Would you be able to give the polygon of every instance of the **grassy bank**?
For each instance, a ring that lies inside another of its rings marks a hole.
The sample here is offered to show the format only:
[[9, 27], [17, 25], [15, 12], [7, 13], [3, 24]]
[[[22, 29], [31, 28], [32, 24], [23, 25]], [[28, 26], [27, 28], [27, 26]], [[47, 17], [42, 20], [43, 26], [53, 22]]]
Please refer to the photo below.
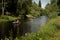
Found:
[[0, 16], [0, 22], [5, 21], [11, 21], [17, 19], [17, 17], [10, 16], [4, 15], [5, 16]]
[[59, 40], [60, 36], [59, 37], [60, 33], [59, 35], [60, 31], [60, 17], [56, 17], [58, 18], [50, 19], [45, 26], [41, 27], [40, 31], [39, 31], [35, 33], [27, 34], [24, 38], [23, 36], [19, 39], [22, 40]]

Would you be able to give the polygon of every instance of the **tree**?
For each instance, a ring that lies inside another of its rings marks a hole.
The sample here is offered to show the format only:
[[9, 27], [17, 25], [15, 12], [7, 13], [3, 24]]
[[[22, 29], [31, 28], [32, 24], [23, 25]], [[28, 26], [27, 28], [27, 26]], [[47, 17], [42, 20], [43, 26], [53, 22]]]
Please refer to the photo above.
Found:
[[31, 6], [32, 8], [32, 0], [18, 0], [18, 11], [20, 16], [23, 16], [24, 19], [28, 18], [26, 16], [28, 13], [29, 15], [29, 10]]
[[32, 0], [27, 0], [28, 5], [31, 6], [32, 6]]
[[2, 13], [2, 0], [0, 0], [0, 16]]
[[50, 0], [51, 1], [51, 5], [52, 4], [57, 2], [57, 0]]
[[41, 7], [41, 0], [39, 0], [39, 7]]
[[16, 10], [17, 12], [17, 4], [18, 0], [7, 0], [6, 11], [10, 12], [12, 14], [10, 15], [15, 15], [16, 16], [17, 15]]
[[[49, 17], [53, 17], [52, 18], [57, 16], [58, 7], [57, 4], [56, 0], [52, 0], [50, 4], [47, 4], [46, 8], [45, 8], [47, 12]], [[52, 9], [53, 9], [53, 10], [52, 11]]]
[[29, 14], [30, 14], [34, 17], [39, 17], [41, 12], [40, 10], [42, 9], [39, 7], [40, 6], [35, 3], [35, 2], [31, 5], [33, 6], [29, 8]]
[[58, 12], [60, 9], [60, 0], [57, 0], [58, 10], [59, 8]]

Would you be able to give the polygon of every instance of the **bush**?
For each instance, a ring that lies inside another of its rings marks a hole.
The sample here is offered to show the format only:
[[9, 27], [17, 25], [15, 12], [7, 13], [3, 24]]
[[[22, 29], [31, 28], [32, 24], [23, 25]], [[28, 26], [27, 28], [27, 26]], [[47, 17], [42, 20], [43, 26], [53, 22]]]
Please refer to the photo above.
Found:
[[57, 12], [52, 12], [48, 15], [49, 17], [50, 18], [56, 18], [58, 16]]
[[60, 18], [58, 17], [54, 23], [57, 29], [60, 29]]

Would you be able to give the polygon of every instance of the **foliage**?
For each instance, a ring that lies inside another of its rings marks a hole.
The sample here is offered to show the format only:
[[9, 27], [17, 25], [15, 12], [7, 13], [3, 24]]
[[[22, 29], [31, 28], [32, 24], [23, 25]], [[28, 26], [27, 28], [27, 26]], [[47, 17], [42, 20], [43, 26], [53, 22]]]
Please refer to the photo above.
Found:
[[54, 23], [55, 24], [57, 29], [60, 29], [60, 17], [58, 17]]
[[[5, 5], [5, 12], [6, 10], [12, 14], [10, 15], [14, 14], [13, 15], [17, 15], [18, 14], [19, 16], [20, 14], [19, 19], [21, 17], [26, 19], [25, 16], [28, 15], [28, 17], [38, 17], [41, 15], [44, 16], [42, 15], [47, 16], [50, 18], [54, 18], [53, 19], [49, 19], [49, 20], [46, 25], [40, 28], [40, 31], [39, 31], [35, 33], [26, 33], [28, 34], [19, 38], [21, 40], [47, 40], [51, 37], [52, 37], [56, 36], [53, 34], [57, 31], [56, 30], [60, 29], [60, 17], [56, 18], [57, 17], [57, 13], [58, 9], [56, 1], [54, 0], [49, 4], [47, 4], [45, 9], [42, 9], [41, 6], [41, 2], [39, 0], [39, 5], [34, 2], [35, 3], [31, 3], [32, 0], [27, 1], [25, 0], [12, 0], [8, 1], [4, 1], [8, 4]], [[0, 23], [5, 21], [9, 21], [17, 19], [17, 17], [9, 16], [3, 15], [5, 16], [0, 16]], [[2, 6], [0, 2], [0, 4], [0, 10], [1, 12], [1, 8]], [[16, 11], [18, 13], [16, 14]], [[31, 15], [32, 15], [33, 16], [31, 16]], [[6, 25], [7, 25], [7, 24], [6, 23]]]
[[51, 18], [56, 18], [58, 16], [57, 12], [53, 12], [48, 15], [50, 19]]
[[[34, 3], [33, 2], [31, 6], [28, 4], [28, 2], [26, 2], [26, 3], [25, 2], [23, 3], [25, 5], [24, 7], [20, 8], [20, 6], [18, 8], [19, 8], [18, 10], [19, 10], [19, 13], [20, 15], [29, 15], [29, 14], [32, 15], [33, 17], [37, 17], [40, 16], [40, 12], [41, 12], [40, 10], [42, 9], [34, 2]], [[25, 3], [25, 4], [24, 3]]]
[[39, 7], [41, 7], [41, 0], [39, 0]]
[[48, 12], [44, 9], [41, 9], [41, 14], [39, 15], [44, 16], [48, 16], [47, 13]]
[[58, 9], [59, 9], [58, 11], [60, 11], [60, 5], [60, 0], [57, 0]]
[[51, 5], [52, 4], [57, 2], [57, 0], [50, 0], [51, 1]]
[[47, 4], [46, 9], [45, 9], [47, 12], [49, 17], [52, 18], [56, 17], [58, 14], [57, 15], [58, 8], [57, 3], [54, 1], [53, 3]]
[[[22, 0], [20, 2], [18, 2], [18, 13], [19, 13], [19, 15], [21, 15], [22, 18], [25, 18], [27, 14], [29, 14], [29, 12], [30, 10], [29, 10], [32, 5], [30, 3], [32, 0], [30, 0], [30, 2], [25, 0]], [[19, 1], [19, 0], [18, 0]], [[29, 2], [29, 3], [28, 2]]]
[[41, 12], [40, 10], [42, 9], [34, 2], [32, 5], [34, 5], [28, 9], [30, 9], [30, 12], [29, 12], [32, 16], [37, 17], [39, 17]]

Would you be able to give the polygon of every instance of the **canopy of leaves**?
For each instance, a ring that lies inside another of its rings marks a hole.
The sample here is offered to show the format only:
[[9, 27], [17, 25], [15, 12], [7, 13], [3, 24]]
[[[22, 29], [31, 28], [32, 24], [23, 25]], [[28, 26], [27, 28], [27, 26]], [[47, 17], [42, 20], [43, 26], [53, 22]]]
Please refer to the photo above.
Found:
[[[58, 7], [56, 2], [54, 0], [53, 3], [48, 4], [46, 5], [46, 9], [45, 9], [47, 12], [49, 17], [51, 14], [52, 18], [54, 16], [57, 16]], [[53, 14], [54, 14], [55, 15], [53, 15]]]
[[29, 12], [32, 16], [36, 17], [40, 16], [41, 10], [40, 12], [41, 9], [35, 2], [31, 5], [33, 6], [29, 8]]

